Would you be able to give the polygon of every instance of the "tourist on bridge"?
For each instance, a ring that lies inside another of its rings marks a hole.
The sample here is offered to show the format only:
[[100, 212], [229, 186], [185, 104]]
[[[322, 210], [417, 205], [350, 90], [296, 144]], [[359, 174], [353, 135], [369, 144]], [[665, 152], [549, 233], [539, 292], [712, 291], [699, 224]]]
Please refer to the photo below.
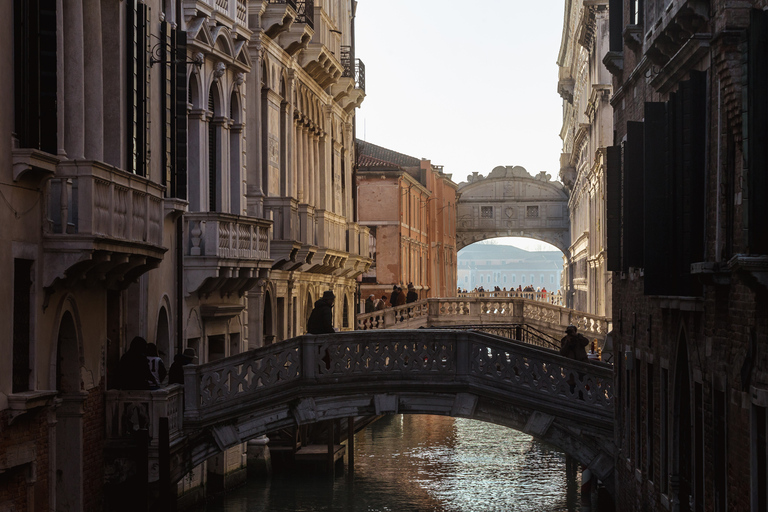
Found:
[[403, 292], [402, 287], [398, 286], [397, 289], [397, 296], [396, 301], [392, 301], [392, 299], [390, 299], [392, 303], [393, 306], [400, 306], [405, 304], [406, 302], [406, 294]]
[[311, 334], [323, 334], [336, 332], [333, 326], [333, 315], [332, 310], [335, 298], [333, 291], [328, 290], [323, 293], [322, 298], [316, 301], [307, 323], [307, 332]]
[[588, 362], [588, 359], [586, 349], [590, 342], [586, 337], [579, 333], [577, 333], [577, 328], [573, 325], [569, 325], [566, 329], [566, 335], [561, 340], [560, 354], [566, 357], [580, 361]]
[[400, 287], [396, 284], [395, 284], [390, 295], [390, 303], [392, 307], [399, 305], [398, 302], [398, 296], [402, 293]]
[[387, 306], [387, 297], [386, 295], [382, 295], [380, 299], [376, 301], [375, 310], [378, 311], [384, 310]]
[[174, 361], [171, 366], [168, 373], [169, 379], [168, 384], [184, 384], [184, 379], [183, 366], [194, 364], [197, 357], [196, 352], [194, 348], [189, 347], [184, 349], [183, 353], [177, 354], [174, 357]]
[[417, 301], [418, 299], [418, 294], [415, 289], [413, 283], [409, 283], [408, 286], [408, 292], [406, 298], [406, 303], [412, 303]]
[[375, 297], [374, 294], [370, 294], [366, 300], [365, 303], [365, 313], [370, 313], [374, 311], [375, 309], [375, 305], [374, 301]]
[[156, 344], [152, 343], [147, 343], [147, 358], [151, 373], [154, 379], [154, 383], [150, 383], [150, 388], [156, 389], [161, 385], [167, 375], [167, 371], [164, 362], [159, 356]]
[[150, 389], [150, 384], [157, 386], [158, 384], [150, 371], [149, 363], [147, 357], [147, 341], [142, 337], [136, 335], [131, 342], [129, 350], [122, 356], [119, 362], [119, 368], [120, 388], [128, 390], [145, 390]]

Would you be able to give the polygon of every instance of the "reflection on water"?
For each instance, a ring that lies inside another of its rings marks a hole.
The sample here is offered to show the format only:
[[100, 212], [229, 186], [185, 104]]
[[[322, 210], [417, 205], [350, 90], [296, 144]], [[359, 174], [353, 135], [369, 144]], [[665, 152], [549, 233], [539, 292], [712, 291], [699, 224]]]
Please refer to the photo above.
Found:
[[385, 417], [356, 435], [355, 472], [334, 478], [305, 475], [277, 475], [269, 479], [250, 479], [247, 485], [230, 492], [199, 510], [237, 512], [318, 512], [323, 511], [372, 512], [435, 511], [456, 512], [527, 511], [546, 512], [577, 511], [576, 481], [566, 482], [565, 456], [538, 443], [529, 436], [507, 428], [470, 420], [437, 416], [398, 415]]

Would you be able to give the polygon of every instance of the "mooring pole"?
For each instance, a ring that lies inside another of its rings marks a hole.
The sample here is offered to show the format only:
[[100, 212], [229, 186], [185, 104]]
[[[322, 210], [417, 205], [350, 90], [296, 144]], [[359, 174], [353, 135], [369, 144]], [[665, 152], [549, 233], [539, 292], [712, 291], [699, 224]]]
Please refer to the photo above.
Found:
[[354, 472], [354, 461], [355, 441], [354, 437], [355, 433], [354, 424], [354, 417], [351, 415], [348, 419], [348, 442], [347, 446], [348, 456], [348, 469], [350, 472]]
[[329, 474], [333, 477], [335, 473], [335, 467], [334, 460], [335, 456], [334, 427], [334, 420], [330, 420], [327, 422], [328, 428], [328, 456], [327, 461]]

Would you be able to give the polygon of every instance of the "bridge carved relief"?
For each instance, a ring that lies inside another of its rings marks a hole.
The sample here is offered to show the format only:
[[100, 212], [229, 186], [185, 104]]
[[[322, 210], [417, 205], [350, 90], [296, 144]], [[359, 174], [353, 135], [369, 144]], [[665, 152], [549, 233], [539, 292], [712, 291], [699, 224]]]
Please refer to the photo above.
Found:
[[476, 172], [469, 176], [468, 181], [459, 184], [460, 198], [457, 203], [457, 248], [460, 249], [475, 242], [491, 238], [517, 236], [537, 239], [551, 244], [567, 254], [570, 243], [570, 223], [568, 209], [568, 192], [561, 183], [551, 180], [551, 175], [542, 172], [533, 177], [521, 166], [498, 166], [486, 178]]
[[136, 414], [130, 410], [140, 405], [142, 393], [148, 396], [147, 421], [154, 425], [158, 415], [171, 415], [171, 481], [177, 481], [198, 464], [225, 449], [279, 429], [338, 418], [400, 413], [415, 414], [435, 414], [470, 418], [507, 426], [530, 434], [557, 447], [591, 468], [610, 489], [614, 465], [612, 368], [602, 363], [582, 363], [559, 356], [556, 352], [476, 332], [424, 329], [404, 331], [349, 332], [318, 336], [304, 336], [203, 365], [185, 367], [183, 417], [179, 408], [180, 388], [175, 386], [166, 394], [169, 406], [163, 407], [163, 397], [151, 395], [156, 392], [114, 392], [107, 407], [114, 412], [113, 425], [127, 424]]

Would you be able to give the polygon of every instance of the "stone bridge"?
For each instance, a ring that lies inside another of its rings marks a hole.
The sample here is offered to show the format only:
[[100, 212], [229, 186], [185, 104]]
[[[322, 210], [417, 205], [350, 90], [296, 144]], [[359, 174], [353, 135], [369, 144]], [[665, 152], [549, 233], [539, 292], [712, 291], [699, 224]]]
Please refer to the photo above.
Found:
[[486, 178], [476, 172], [459, 185], [460, 198], [457, 203], [457, 250], [475, 242], [496, 237], [518, 236], [536, 239], [552, 244], [565, 254], [569, 254], [570, 236], [570, 221], [568, 209], [569, 194], [560, 182], [550, 180], [552, 176], [544, 172], [532, 176], [521, 166], [495, 167]]
[[388, 414], [433, 414], [470, 418], [506, 426], [527, 433], [562, 450], [591, 469], [612, 492], [614, 463], [612, 367], [604, 363], [583, 363], [561, 357], [557, 352], [496, 336], [469, 331], [420, 329], [416, 330], [382, 330], [303, 336], [210, 363], [185, 367], [185, 394], [179, 386], [152, 392], [113, 391], [108, 398], [108, 409], [115, 434], [130, 421], [131, 405], [145, 409], [154, 435], [149, 454], [157, 453], [157, 426], [160, 416], [169, 417], [171, 483], [180, 480], [190, 469], [223, 450], [278, 429], [339, 418]]
[[425, 327], [440, 327], [466, 325], [503, 324], [524, 324], [540, 331], [559, 341], [564, 335], [565, 328], [572, 323], [579, 331], [591, 340], [597, 339], [600, 347], [604, 344], [605, 338], [611, 327], [611, 319], [573, 310], [541, 300], [538, 293], [507, 291], [509, 292], [476, 292], [459, 297], [423, 299], [414, 303], [365, 314], [358, 315], [356, 329], [361, 330], [396, 329], [415, 329]]

